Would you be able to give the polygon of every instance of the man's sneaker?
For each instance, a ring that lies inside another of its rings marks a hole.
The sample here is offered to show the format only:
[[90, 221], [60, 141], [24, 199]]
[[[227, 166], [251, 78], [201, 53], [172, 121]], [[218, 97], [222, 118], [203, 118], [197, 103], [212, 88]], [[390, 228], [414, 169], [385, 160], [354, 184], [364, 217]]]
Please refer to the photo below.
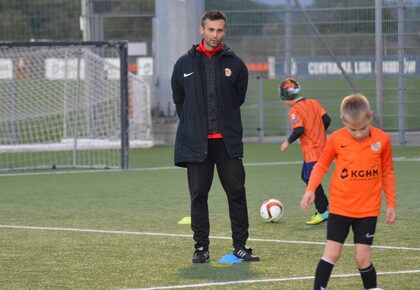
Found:
[[203, 247], [200, 247], [196, 249], [193, 255], [192, 262], [195, 263], [204, 263], [208, 262], [210, 258], [209, 251], [204, 249]]
[[317, 212], [305, 223], [308, 225], [316, 225], [328, 220], [328, 213], [327, 215], [326, 213], [327, 217], [324, 217]]
[[240, 259], [244, 261], [247, 261], [251, 262], [256, 261], [260, 261], [260, 258], [257, 256], [253, 255], [252, 250], [252, 249], [246, 246], [238, 248], [237, 248], [233, 250], [233, 254]]

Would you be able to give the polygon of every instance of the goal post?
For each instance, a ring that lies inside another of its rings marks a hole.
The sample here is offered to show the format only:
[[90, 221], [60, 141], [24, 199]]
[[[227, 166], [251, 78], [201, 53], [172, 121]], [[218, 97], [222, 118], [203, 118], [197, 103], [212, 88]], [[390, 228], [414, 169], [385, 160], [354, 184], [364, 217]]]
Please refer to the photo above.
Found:
[[124, 41], [124, 44], [119, 46], [120, 48], [120, 93], [121, 99], [120, 97], [121, 106], [120, 104], [121, 134], [121, 169], [128, 169], [129, 153], [129, 134], [128, 127], [129, 129], [128, 114], [128, 110], [129, 106], [128, 101], [128, 43]]
[[0, 171], [60, 168], [116, 168], [127, 169], [129, 165], [129, 147], [150, 147], [154, 144], [151, 139], [150, 91], [146, 82], [137, 76], [128, 72], [127, 41], [75, 42], [54, 42], [0, 42]]

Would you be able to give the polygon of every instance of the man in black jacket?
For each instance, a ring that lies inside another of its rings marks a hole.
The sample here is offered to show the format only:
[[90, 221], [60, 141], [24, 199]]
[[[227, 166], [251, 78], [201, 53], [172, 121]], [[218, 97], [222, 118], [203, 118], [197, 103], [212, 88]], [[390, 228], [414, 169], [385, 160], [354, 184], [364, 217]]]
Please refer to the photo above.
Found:
[[209, 235], [210, 229], [208, 207], [208, 194], [212, 183], [215, 164], [222, 185], [226, 193], [228, 201], [233, 243], [233, 255], [245, 261], [259, 261], [258, 257], [253, 255], [252, 249], [246, 246], [249, 225], [245, 187], [245, 173], [242, 161], [243, 154], [242, 127], [240, 108], [245, 99], [248, 81], [248, 72], [244, 62], [222, 43], [226, 30], [226, 17], [221, 11], [207, 11], [202, 17], [200, 32], [203, 38], [199, 44], [194, 46], [184, 55], [179, 58], [174, 67], [171, 82], [173, 93], [173, 99], [179, 119], [179, 123], [176, 137], [174, 157], [176, 166], [187, 167], [188, 182], [191, 200], [191, 227], [194, 234], [195, 248], [192, 263], [203, 263], [209, 261]]

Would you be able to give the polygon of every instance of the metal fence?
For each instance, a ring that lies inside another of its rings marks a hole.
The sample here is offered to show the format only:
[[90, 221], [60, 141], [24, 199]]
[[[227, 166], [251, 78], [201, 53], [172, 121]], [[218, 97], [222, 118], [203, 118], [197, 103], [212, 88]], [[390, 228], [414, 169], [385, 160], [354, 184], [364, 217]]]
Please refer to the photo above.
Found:
[[208, 8], [224, 9], [228, 17], [228, 32], [226, 40], [229, 46], [248, 63], [251, 73], [250, 86], [245, 107], [243, 111], [245, 122], [245, 135], [268, 141], [267, 137], [288, 134], [287, 109], [278, 98], [276, 86], [283, 79], [292, 75], [300, 81], [304, 95], [309, 98], [316, 98], [325, 106], [333, 120], [330, 131], [342, 126], [339, 116], [339, 105], [343, 97], [354, 92], [360, 92], [367, 96], [375, 113], [375, 125], [391, 133], [396, 144], [420, 144], [420, 97], [418, 93], [420, 86], [420, 1], [344, 1], [330, 0], [316, 1], [288, 0], [271, 1], [244, 1], [234, 6], [222, 1], [206, 1]]
[[[403, 144], [420, 144], [417, 136], [420, 129], [420, 69], [420, 0], [414, 0], [240, 0], [205, 0], [205, 9], [220, 9], [228, 15], [228, 26], [226, 42], [248, 65], [250, 72], [250, 84], [246, 103], [243, 110], [246, 137], [263, 137], [285, 135], [289, 127], [286, 116], [287, 109], [276, 96], [276, 84], [286, 77], [294, 76], [300, 81], [305, 97], [319, 99], [333, 118], [331, 130], [342, 126], [338, 116], [339, 103], [344, 96], [354, 92], [364, 93], [369, 99], [376, 116], [376, 124], [396, 136], [396, 142]], [[155, 12], [155, 0], [2, 0], [0, 6], [0, 40], [82, 40], [89, 32], [94, 40], [125, 40], [147, 43], [147, 56], [152, 55], [152, 22]], [[132, 57], [129, 62], [136, 62]]]

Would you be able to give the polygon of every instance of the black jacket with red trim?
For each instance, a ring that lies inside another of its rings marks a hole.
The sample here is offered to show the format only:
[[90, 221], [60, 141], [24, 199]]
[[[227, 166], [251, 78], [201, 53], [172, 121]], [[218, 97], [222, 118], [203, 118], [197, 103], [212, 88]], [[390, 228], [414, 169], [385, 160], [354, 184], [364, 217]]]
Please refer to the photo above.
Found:
[[[196, 50], [198, 45], [194, 45], [191, 49], [176, 61], [171, 78], [171, 83], [173, 94], [173, 100], [175, 104], [179, 122], [176, 136], [174, 158], [175, 165], [185, 167], [186, 163], [203, 162], [206, 157], [208, 148], [207, 131], [207, 104], [206, 81], [202, 53]], [[217, 111], [220, 128], [229, 156], [235, 158], [243, 157], [243, 144], [242, 140], [243, 134], [240, 107], [244, 103], [248, 82], [248, 71], [243, 61], [227, 47], [223, 46], [221, 51], [211, 57], [217, 58], [216, 73], [216, 94], [218, 107]]]

